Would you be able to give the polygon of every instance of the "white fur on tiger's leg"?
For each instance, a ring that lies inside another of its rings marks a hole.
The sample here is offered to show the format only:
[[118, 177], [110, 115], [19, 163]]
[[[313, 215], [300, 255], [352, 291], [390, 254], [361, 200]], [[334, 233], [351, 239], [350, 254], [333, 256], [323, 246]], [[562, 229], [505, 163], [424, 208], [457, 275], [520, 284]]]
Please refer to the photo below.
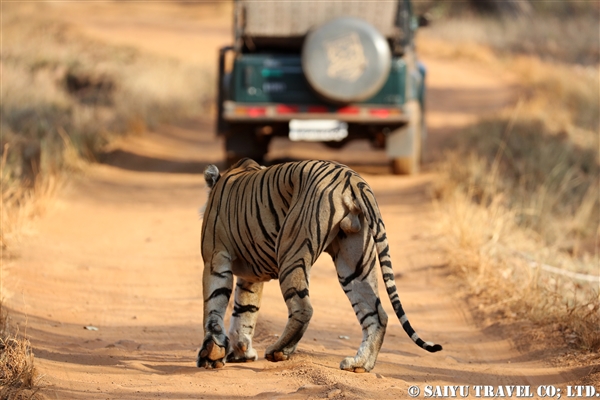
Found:
[[205, 261], [205, 265], [203, 273], [204, 319], [204, 325], [205, 337], [197, 358], [197, 366], [209, 369], [214, 368], [222, 368], [225, 364], [225, 358], [229, 350], [229, 340], [225, 333], [224, 322], [224, 316], [232, 290], [233, 280], [230, 257], [225, 251], [213, 254], [211, 258]]
[[346, 233], [342, 229], [330, 247], [330, 253], [334, 259], [339, 280], [343, 289], [350, 301], [363, 330], [363, 339], [355, 357], [347, 357], [340, 364], [340, 369], [355, 372], [367, 372], [373, 369], [384, 338], [388, 317], [382, 307], [378, 296], [377, 279], [377, 259], [373, 239], [363, 222], [363, 229], [357, 233]]
[[235, 290], [235, 299], [229, 332], [229, 336], [232, 347], [231, 351], [227, 357], [227, 362], [243, 362], [256, 361], [258, 357], [256, 351], [252, 346], [252, 339], [254, 332], [261, 302], [263, 287], [263, 282], [253, 283], [238, 277]]
[[[340, 369], [358, 373], [371, 371], [375, 365], [380, 350], [384, 339], [388, 318], [381, 305], [380, 299], [375, 296], [365, 296], [365, 292], [372, 292], [373, 287], [372, 282], [362, 281], [355, 281], [343, 289], [347, 291], [347, 295], [353, 305], [354, 310], [361, 325], [363, 333], [363, 339], [355, 357], [346, 357], [340, 364]], [[355, 305], [362, 300], [364, 302]]]

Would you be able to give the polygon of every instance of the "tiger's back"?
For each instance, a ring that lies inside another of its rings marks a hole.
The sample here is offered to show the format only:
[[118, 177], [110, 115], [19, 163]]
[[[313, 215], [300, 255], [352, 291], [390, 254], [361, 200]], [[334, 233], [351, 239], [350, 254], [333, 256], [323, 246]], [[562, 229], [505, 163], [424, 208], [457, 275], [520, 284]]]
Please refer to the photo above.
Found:
[[[279, 264], [278, 255], [284, 255], [291, 250], [282, 248], [282, 244], [310, 241], [315, 248], [309, 250], [318, 257], [335, 235], [335, 229], [348, 211], [341, 202], [343, 191], [348, 191], [355, 181], [363, 181], [361, 177], [344, 165], [323, 161], [303, 161], [262, 168], [252, 160], [246, 159], [234, 166], [220, 178], [221, 184], [215, 186], [206, 207], [202, 230], [202, 248], [205, 259], [210, 256], [204, 252], [212, 252], [218, 242], [239, 260], [233, 271], [235, 275], [256, 281], [265, 281], [278, 278]], [[336, 181], [341, 175], [345, 180], [345, 186]]]

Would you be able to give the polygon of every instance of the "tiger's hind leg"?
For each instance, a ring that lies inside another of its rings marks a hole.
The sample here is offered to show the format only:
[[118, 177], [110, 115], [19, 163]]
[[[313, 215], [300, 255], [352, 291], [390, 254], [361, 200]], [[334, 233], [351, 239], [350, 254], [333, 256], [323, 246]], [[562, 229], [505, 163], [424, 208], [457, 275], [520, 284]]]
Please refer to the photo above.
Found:
[[227, 357], [227, 362], [242, 362], [257, 361], [257, 351], [252, 347], [252, 338], [253, 336], [261, 301], [263, 286], [263, 282], [254, 283], [246, 281], [238, 276], [235, 291], [235, 301], [228, 335], [232, 346], [232, 350]]
[[[307, 328], [313, 313], [313, 309], [310, 302], [308, 286], [308, 277], [310, 266], [310, 254], [306, 253], [305, 257], [298, 259], [293, 262], [282, 262], [283, 267], [280, 271], [279, 277], [280, 285], [284, 299], [288, 308], [288, 320], [282, 334], [279, 338], [276, 343], [268, 347], [265, 354], [266, 359], [274, 362], [287, 360], [294, 351]], [[294, 255], [298, 252], [290, 252]]]
[[327, 250], [334, 260], [340, 284], [350, 301], [362, 328], [363, 334], [363, 339], [356, 356], [345, 358], [340, 365], [340, 369], [356, 372], [366, 372], [371, 370], [374, 366], [384, 338], [388, 317], [382, 307], [378, 294], [377, 284], [378, 262], [374, 242], [367, 225], [363, 220], [363, 229], [357, 232], [340, 230], [339, 234]]

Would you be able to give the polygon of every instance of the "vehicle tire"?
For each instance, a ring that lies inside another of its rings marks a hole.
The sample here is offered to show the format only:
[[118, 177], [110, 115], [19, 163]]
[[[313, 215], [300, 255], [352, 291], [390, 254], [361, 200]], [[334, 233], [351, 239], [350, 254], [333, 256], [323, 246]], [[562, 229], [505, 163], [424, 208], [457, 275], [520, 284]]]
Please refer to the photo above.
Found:
[[393, 174], [398, 175], [415, 175], [419, 173], [422, 159], [423, 132], [424, 120], [421, 110], [421, 104], [417, 101], [412, 101], [405, 106], [410, 117], [409, 123], [405, 127], [401, 128], [403, 134], [411, 139], [406, 141], [411, 147], [404, 151], [408, 155], [396, 157], [392, 157], [391, 162], [391, 166]]
[[335, 103], [344, 104], [366, 100], [376, 94], [384, 85], [388, 77], [391, 66], [391, 52], [387, 40], [371, 25], [362, 19], [351, 17], [341, 17], [332, 20], [310, 31], [305, 40], [302, 51], [302, 68], [308, 82], [314, 91], [326, 100]]
[[229, 168], [238, 161], [244, 158], [250, 158], [262, 165], [264, 162], [264, 158], [267, 153], [271, 137], [263, 135], [257, 135], [255, 132], [255, 127], [242, 124], [232, 124], [225, 137], [226, 167]]

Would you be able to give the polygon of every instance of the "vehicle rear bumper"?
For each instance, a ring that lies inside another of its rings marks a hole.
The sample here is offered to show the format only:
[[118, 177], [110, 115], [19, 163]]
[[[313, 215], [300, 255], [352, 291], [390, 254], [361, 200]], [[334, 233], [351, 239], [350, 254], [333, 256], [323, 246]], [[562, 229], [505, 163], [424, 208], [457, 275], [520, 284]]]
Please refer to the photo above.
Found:
[[317, 105], [293, 105], [270, 103], [239, 103], [232, 101], [224, 101], [223, 106], [223, 119], [229, 122], [252, 123], [288, 122], [293, 119], [326, 119], [343, 121], [351, 123], [357, 123], [378, 125], [403, 124], [409, 122], [409, 117], [401, 107], [395, 107], [371, 105], [353, 105], [340, 107]]

